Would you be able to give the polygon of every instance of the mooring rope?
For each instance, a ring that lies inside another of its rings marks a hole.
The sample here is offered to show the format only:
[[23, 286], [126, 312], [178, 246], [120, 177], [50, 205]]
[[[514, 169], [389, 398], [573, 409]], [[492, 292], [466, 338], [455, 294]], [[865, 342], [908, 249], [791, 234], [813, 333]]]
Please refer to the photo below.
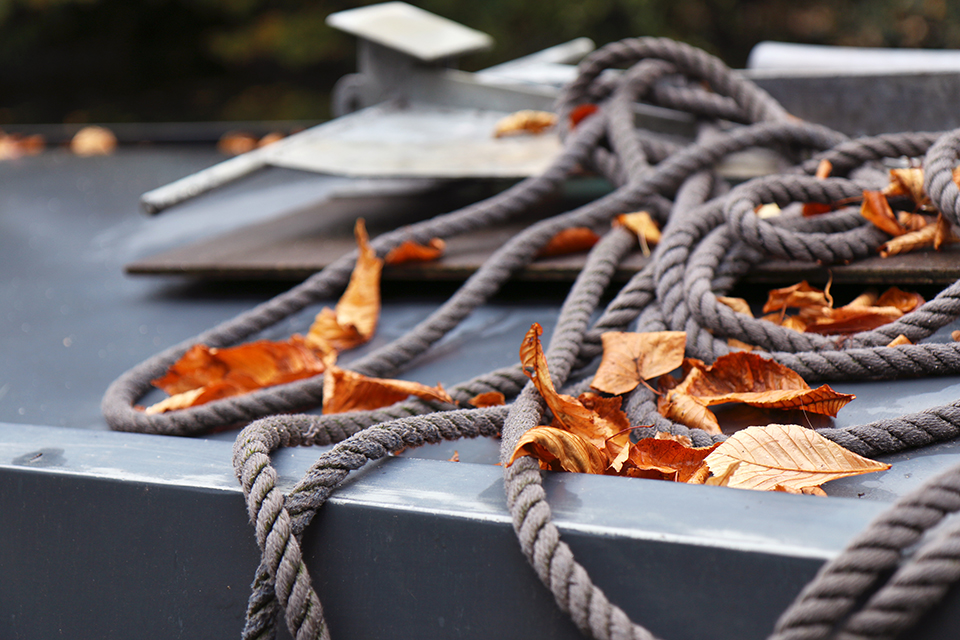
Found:
[[[826, 128], [791, 118], [770, 96], [701, 50], [666, 39], [642, 38], [613, 43], [588, 56], [557, 105], [565, 148], [548, 169], [488, 200], [381, 236], [371, 243], [379, 256], [408, 239], [424, 242], [502, 223], [556, 193], [578, 170], [593, 169], [616, 187], [611, 193], [577, 209], [535, 223], [503, 245], [449, 300], [406, 335], [350, 364], [353, 371], [376, 376], [395, 376], [489, 299], [559, 231], [576, 226], [604, 227], [618, 214], [645, 209], [663, 226], [663, 236], [647, 263], [594, 319], [602, 294], [635, 241], [624, 228], [612, 228], [591, 252], [563, 305], [545, 354], [555, 385], [573, 393], [590, 384], [586, 373], [600, 352], [600, 335], [609, 330], [687, 331], [687, 355], [711, 361], [729, 351], [728, 338], [745, 341], [810, 380], [877, 379], [960, 373], [960, 346], [931, 343], [886, 347], [900, 333], [916, 343], [960, 316], [960, 281], [892, 324], [841, 339], [797, 332], [736, 313], [718, 300], [754, 265], [771, 257], [832, 264], [871, 256], [886, 236], [849, 208], [805, 219], [798, 211], [802, 203], [834, 203], [883, 186], [882, 159], [923, 156], [927, 195], [951, 222], [960, 225], [960, 193], [951, 174], [960, 160], [960, 132], [891, 134], [853, 140]], [[165, 414], [147, 415], [132, 406], [178, 357], [196, 343], [219, 348], [242, 341], [313, 304], [329, 299], [345, 286], [357, 256], [354, 251], [283, 295], [137, 365], [114, 382], [104, 395], [103, 411], [112, 429], [190, 436], [218, 427], [245, 424], [234, 445], [234, 462], [262, 554], [247, 611], [244, 639], [273, 638], [280, 613], [296, 640], [330, 637], [301, 549], [302, 534], [316, 512], [351, 471], [406, 447], [459, 438], [501, 435], [501, 462], [507, 463], [519, 438], [544, 418], [544, 402], [517, 364], [453, 386], [451, 396], [461, 403], [485, 391], [501, 391], [512, 404], [476, 410], [411, 399], [384, 409], [329, 415], [285, 415], [321, 405], [322, 377], [308, 379]], [[892, 638], [918, 620], [960, 575], [960, 527], [949, 525], [907, 558], [904, 552], [960, 505], [960, 471], [957, 467], [901, 499], [820, 571], [781, 617], [771, 638]], [[507, 502], [523, 552], [560, 607], [588, 637], [650, 639], [654, 636], [608, 599], [577, 561], [553, 522], [537, 462], [525, 456], [504, 469]], [[817, 431], [862, 456], [890, 453], [960, 436], [960, 401], [953, 404], [865, 425]], [[686, 111], [698, 117], [700, 135], [687, 146], [636, 127], [634, 109], [637, 101]], [[658, 430], [689, 436], [698, 447], [724, 439], [670, 421], [657, 412], [654, 394], [642, 385], [627, 396], [623, 407], [643, 438]], [[756, 146], [777, 152], [790, 169], [731, 188], [713, 168], [729, 155]], [[287, 495], [278, 489], [269, 454], [283, 446], [332, 445]], [[585, 103], [598, 110], [571, 129], [570, 114]], [[771, 202], [781, 206], [782, 215], [762, 220], [754, 210]], [[831, 178], [813, 177], [820, 160], [833, 163]]]

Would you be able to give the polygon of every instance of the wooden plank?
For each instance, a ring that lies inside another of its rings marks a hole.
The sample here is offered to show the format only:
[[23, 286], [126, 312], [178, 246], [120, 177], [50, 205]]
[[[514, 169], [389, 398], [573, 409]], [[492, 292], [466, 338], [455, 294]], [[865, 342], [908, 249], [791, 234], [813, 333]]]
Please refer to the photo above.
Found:
[[[456, 189], [437, 193], [332, 199], [318, 206], [128, 264], [126, 273], [144, 275], [182, 275], [212, 279], [256, 279], [303, 280], [355, 247], [352, 230], [356, 218], [364, 217], [372, 236], [421, 219], [458, 208], [477, 197]], [[952, 245], [940, 252], [924, 251], [884, 259], [877, 256], [848, 265], [820, 266], [809, 262], [767, 261], [745, 275], [745, 282], [790, 284], [804, 279], [822, 283], [832, 276], [834, 283], [883, 284], [948, 284], [960, 279], [960, 246]], [[470, 276], [497, 249], [534, 220], [572, 207], [580, 202], [563, 201], [550, 204], [519, 221], [449, 239], [445, 256], [436, 262], [387, 266], [382, 276], [388, 280], [461, 281]], [[515, 276], [522, 281], [572, 281], [585, 264], [585, 254], [537, 260]], [[615, 276], [618, 281], [626, 281], [646, 264], [647, 260], [638, 250], [623, 263]]]

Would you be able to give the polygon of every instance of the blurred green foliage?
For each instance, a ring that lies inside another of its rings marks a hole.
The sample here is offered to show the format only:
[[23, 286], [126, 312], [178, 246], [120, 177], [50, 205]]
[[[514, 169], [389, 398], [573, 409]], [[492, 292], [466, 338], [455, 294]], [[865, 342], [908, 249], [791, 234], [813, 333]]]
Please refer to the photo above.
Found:
[[[369, 3], [346, 0], [69, 0], [0, 0], [0, 126], [5, 122], [166, 121], [261, 119], [317, 119], [329, 116], [329, 89], [337, 78], [354, 69], [355, 48], [351, 38], [326, 26], [327, 14]], [[800, 2], [789, 0], [628, 0], [414, 0], [410, 3], [493, 35], [497, 43], [494, 51], [462, 60], [464, 68], [478, 69], [584, 35], [600, 44], [631, 36], [652, 35], [674, 37], [707, 49], [735, 67], [743, 65], [751, 47], [762, 40], [850, 45], [960, 48], [960, 4], [938, 0], [840, 0]]]

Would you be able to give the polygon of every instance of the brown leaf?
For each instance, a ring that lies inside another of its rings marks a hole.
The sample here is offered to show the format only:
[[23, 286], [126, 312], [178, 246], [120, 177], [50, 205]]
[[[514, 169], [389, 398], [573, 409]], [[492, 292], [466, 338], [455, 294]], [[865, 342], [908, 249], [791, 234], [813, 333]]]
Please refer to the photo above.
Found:
[[811, 286], [807, 281], [803, 281], [798, 284], [783, 288], [768, 291], [768, 299], [763, 308], [763, 313], [768, 313], [772, 311], [783, 311], [790, 307], [801, 308], [812, 308], [832, 307], [833, 301], [829, 293]]
[[666, 331], [642, 333], [620, 332], [607, 332], [601, 335], [603, 346], [603, 356], [597, 372], [591, 384], [592, 388], [614, 395], [621, 395], [634, 389], [641, 381], [650, 379], [674, 370], [682, 365], [686, 341], [686, 332]]
[[812, 318], [805, 324], [804, 332], [825, 335], [840, 335], [872, 330], [901, 318], [904, 314], [898, 308], [891, 306], [868, 306], [849, 305], [836, 309], [830, 310], [828, 315]]
[[561, 426], [565, 429], [595, 444], [598, 450], [603, 450], [607, 439], [623, 430], [623, 426], [627, 424], [625, 416], [615, 421], [601, 415], [587, 407], [578, 399], [557, 392], [550, 377], [545, 356], [539, 338], [543, 329], [535, 322], [526, 335], [520, 349], [520, 359], [526, 375], [531, 379], [553, 414], [557, 426]]
[[935, 231], [933, 246], [935, 250], [939, 251], [942, 245], [960, 241], [960, 238], [954, 233], [952, 225], [942, 213], [939, 213], [935, 224], [936, 232]]
[[681, 422], [690, 427], [702, 428], [712, 433], [719, 433], [719, 426], [715, 416], [705, 407], [732, 402], [739, 402], [766, 409], [797, 409], [835, 417], [838, 411], [856, 396], [849, 394], [839, 394], [826, 385], [813, 389], [795, 372], [784, 366], [755, 354], [746, 352], [735, 352], [719, 357], [711, 367], [695, 359], [686, 360], [685, 365], [689, 370], [682, 382], [666, 394], [659, 404], [658, 410], [667, 417]]
[[536, 256], [538, 258], [551, 257], [585, 252], [590, 250], [600, 239], [594, 231], [586, 227], [572, 227], [559, 232], [545, 245], [539, 251]]
[[[824, 203], [804, 203], [801, 214], [805, 217], [811, 217], [832, 211], [834, 206]], [[815, 178], [822, 180], [830, 177], [833, 167], [831, 162], [826, 159], [822, 159], [818, 164], [815, 174]]]
[[531, 456], [537, 459], [542, 469], [559, 470], [573, 472], [602, 474], [607, 466], [606, 456], [593, 444], [566, 430], [548, 426], [537, 426], [527, 431], [519, 440], [507, 465], [510, 466], [518, 457]]
[[886, 346], [889, 347], [894, 347], [903, 345], [907, 345], [914, 344], [903, 334], [899, 334], [896, 338], [889, 342]]
[[594, 114], [600, 109], [596, 104], [587, 103], [579, 105], [572, 110], [569, 117], [571, 129], [573, 129], [577, 127], [581, 121]]
[[915, 292], [906, 292], [894, 286], [889, 288], [881, 295], [876, 300], [872, 306], [879, 307], [894, 307], [905, 314], [913, 311], [924, 304], [925, 300], [921, 295]]
[[709, 447], [695, 448], [670, 439], [644, 438], [630, 446], [629, 457], [623, 468], [623, 475], [634, 477], [656, 478], [686, 483], [694, 477], [708, 455], [718, 447], [719, 443]]
[[889, 170], [890, 182], [882, 193], [893, 196], [909, 196], [918, 208], [931, 203], [925, 192], [923, 169], [915, 168], [898, 168]]
[[172, 397], [148, 408], [147, 413], [155, 413], [197, 405], [261, 388], [286, 383], [316, 375], [324, 371], [323, 362], [296, 336], [287, 342], [259, 341], [226, 348], [213, 348], [202, 345], [194, 345], [162, 377], [152, 381], [153, 385], [169, 393]]
[[334, 354], [324, 356], [327, 369], [324, 378], [323, 401], [323, 414], [332, 414], [358, 410], [367, 410], [385, 407], [406, 399], [412, 395], [422, 399], [454, 404], [453, 400], [439, 384], [434, 388], [420, 383], [402, 380], [371, 378], [336, 366]]
[[477, 408], [500, 406], [505, 404], [505, 397], [503, 393], [496, 391], [489, 391], [477, 395], [470, 399], [469, 404]]
[[405, 241], [401, 244], [388, 252], [384, 259], [385, 264], [395, 265], [410, 262], [427, 262], [435, 260], [442, 256], [445, 250], [446, 245], [445, 241], [440, 238], [432, 238], [427, 245], [422, 245], [409, 240]]
[[898, 211], [896, 214], [898, 222], [907, 232], [916, 231], [934, 222], [926, 216], [916, 213], [904, 211]]
[[73, 153], [80, 156], [108, 155], [113, 153], [117, 146], [117, 139], [113, 132], [104, 127], [96, 126], [85, 126], [75, 134], [70, 143], [70, 148]]
[[656, 222], [648, 212], [644, 211], [618, 215], [614, 220], [614, 224], [623, 227], [637, 235], [643, 250], [644, 255], [649, 255], [649, 247], [658, 244], [661, 239], [661, 232]]
[[326, 307], [318, 314], [306, 337], [306, 344], [323, 353], [332, 350], [339, 352], [356, 347], [368, 341], [374, 335], [380, 311], [380, 278], [383, 262], [370, 247], [363, 220], [358, 218], [355, 229], [355, 234], [359, 249], [359, 255], [348, 285], [334, 310]]
[[861, 215], [880, 229], [893, 236], [899, 236], [907, 232], [901, 225], [882, 191], [864, 191], [861, 209]]
[[511, 135], [524, 134], [539, 134], [554, 126], [557, 119], [556, 115], [550, 112], [530, 110], [521, 110], [503, 118], [495, 125], [494, 137], [498, 138]]
[[[725, 486], [748, 489], [773, 490], [779, 485], [785, 489], [798, 489], [819, 486], [825, 482], [844, 477], [888, 469], [890, 465], [870, 460], [853, 453], [819, 435], [815, 431], [795, 425], [782, 425], [772, 424], [765, 427], [750, 427], [736, 433], [724, 442], [705, 459], [714, 476], [725, 477]], [[736, 466], [731, 474], [730, 468]]]
[[933, 246], [937, 235], [937, 225], [928, 225], [918, 230], [906, 233], [890, 240], [881, 245], [878, 250], [881, 256], [885, 258], [902, 253], [906, 253], [921, 248]]
[[951, 332], [951, 339], [956, 342], [960, 341], [960, 330], [955, 330]]
[[455, 450], [453, 454], [448, 460], [450, 462], [459, 462], [460, 460], [458, 450]]

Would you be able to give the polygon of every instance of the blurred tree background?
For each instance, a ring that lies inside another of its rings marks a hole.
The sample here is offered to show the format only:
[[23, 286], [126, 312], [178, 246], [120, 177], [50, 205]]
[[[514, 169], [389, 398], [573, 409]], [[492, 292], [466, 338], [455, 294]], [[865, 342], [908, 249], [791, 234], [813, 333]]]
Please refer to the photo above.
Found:
[[[0, 124], [17, 123], [324, 119], [329, 116], [329, 91], [335, 79], [355, 69], [355, 47], [351, 38], [325, 25], [327, 14], [369, 3], [345, 0], [0, 0]], [[752, 46], [762, 40], [865, 46], [960, 48], [960, 4], [936, 0], [618, 0], [410, 0], [412, 4], [491, 34], [497, 42], [494, 51], [465, 58], [462, 65], [472, 71], [584, 35], [599, 44], [627, 37], [645, 35], [668, 36], [703, 47], [733, 66], [742, 66]]]

